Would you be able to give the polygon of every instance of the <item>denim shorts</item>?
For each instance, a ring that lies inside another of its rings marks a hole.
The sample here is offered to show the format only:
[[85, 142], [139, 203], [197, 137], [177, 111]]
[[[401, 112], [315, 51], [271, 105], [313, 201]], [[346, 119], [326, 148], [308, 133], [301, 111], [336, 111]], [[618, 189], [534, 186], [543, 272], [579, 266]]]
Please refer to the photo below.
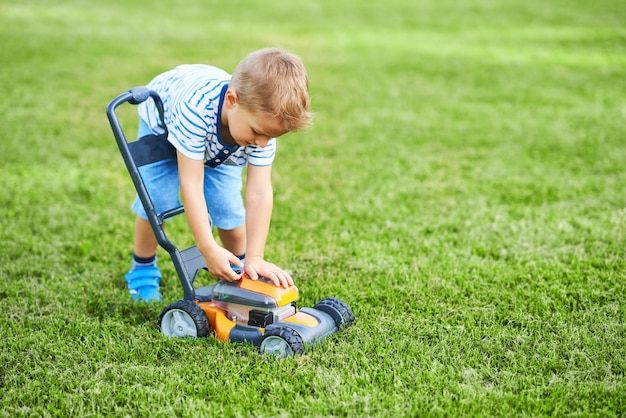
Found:
[[[207, 208], [213, 225], [221, 229], [230, 230], [245, 224], [245, 210], [242, 197], [242, 166], [222, 165], [214, 168], [205, 167], [204, 184], [204, 192]], [[157, 213], [161, 213], [180, 206], [180, 188], [177, 159], [167, 159], [139, 167], [139, 171]], [[131, 209], [140, 217], [147, 220], [147, 216], [142, 204], [137, 195]], [[139, 133], [139, 137], [152, 132], [141, 122]]]

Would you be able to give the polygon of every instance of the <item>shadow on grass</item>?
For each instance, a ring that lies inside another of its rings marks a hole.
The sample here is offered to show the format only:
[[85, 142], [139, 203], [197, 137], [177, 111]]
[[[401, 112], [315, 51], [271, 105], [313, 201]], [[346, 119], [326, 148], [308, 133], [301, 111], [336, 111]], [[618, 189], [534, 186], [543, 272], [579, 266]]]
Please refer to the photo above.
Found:
[[157, 321], [164, 304], [156, 303], [134, 302], [130, 301], [124, 302], [105, 300], [94, 298], [90, 298], [86, 306], [86, 313], [102, 321], [109, 319], [117, 320], [132, 325], [146, 325], [157, 330]]

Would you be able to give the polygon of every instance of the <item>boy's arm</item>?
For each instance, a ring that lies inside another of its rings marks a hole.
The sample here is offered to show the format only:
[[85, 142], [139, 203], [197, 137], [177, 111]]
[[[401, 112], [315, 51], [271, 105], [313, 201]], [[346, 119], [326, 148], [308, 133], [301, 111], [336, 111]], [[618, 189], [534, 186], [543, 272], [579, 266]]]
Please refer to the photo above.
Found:
[[233, 254], [218, 245], [214, 239], [204, 196], [204, 163], [200, 160], [193, 160], [177, 152], [180, 185], [182, 200], [184, 204], [186, 217], [198, 248], [205, 260], [210, 273], [217, 278], [231, 281], [238, 280], [239, 276], [230, 268], [230, 263], [241, 266], [241, 261]]
[[285, 287], [293, 284], [293, 280], [289, 274], [277, 266], [264, 260], [264, 250], [269, 229], [273, 207], [273, 190], [271, 180], [271, 172], [272, 166], [260, 166], [248, 165], [245, 194], [246, 212], [246, 226], [247, 244], [245, 269], [247, 274], [253, 279], [263, 276], [273, 281], [277, 286], [281, 285]]

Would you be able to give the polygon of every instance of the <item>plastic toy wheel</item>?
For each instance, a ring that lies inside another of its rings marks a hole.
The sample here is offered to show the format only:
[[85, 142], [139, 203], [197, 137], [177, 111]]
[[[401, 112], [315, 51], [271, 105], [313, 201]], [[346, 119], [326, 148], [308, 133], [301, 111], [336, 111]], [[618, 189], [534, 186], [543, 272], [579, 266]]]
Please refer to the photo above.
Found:
[[301, 355], [305, 353], [305, 349], [303, 341], [300, 335], [290, 327], [282, 326], [281, 327], [271, 328], [267, 330], [260, 346], [260, 352], [274, 355], [281, 358], [297, 355]]
[[206, 336], [210, 329], [207, 317], [204, 312], [197, 304], [192, 301], [186, 300], [181, 300], [171, 304], [164, 308], [159, 317], [158, 324], [161, 331], [166, 337], [176, 337], [180, 338], [187, 337], [197, 338]]
[[346, 327], [350, 326], [354, 322], [355, 318], [353, 313], [348, 305], [340, 299], [332, 298], [326, 298], [317, 303], [313, 308], [324, 312], [330, 315], [335, 321], [337, 328]]

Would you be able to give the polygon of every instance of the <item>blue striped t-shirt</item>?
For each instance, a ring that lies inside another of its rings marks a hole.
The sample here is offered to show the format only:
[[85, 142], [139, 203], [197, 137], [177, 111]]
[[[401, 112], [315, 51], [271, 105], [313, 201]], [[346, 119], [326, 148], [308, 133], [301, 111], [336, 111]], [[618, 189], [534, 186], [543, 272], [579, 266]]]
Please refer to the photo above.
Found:
[[[214, 167], [221, 164], [244, 166], [248, 164], [260, 166], [272, 165], [276, 149], [276, 140], [272, 138], [264, 149], [258, 146], [232, 147], [222, 141], [219, 135], [221, 109], [225, 93], [231, 77], [227, 72], [212, 66], [197, 64], [179, 66], [154, 78], [147, 86], [158, 93], [164, 104], [164, 117], [168, 132], [168, 139], [179, 152], [191, 159], [204, 161], [206, 165]], [[138, 106], [139, 116], [156, 135], [164, 132], [157, 109], [149, 99]]]

